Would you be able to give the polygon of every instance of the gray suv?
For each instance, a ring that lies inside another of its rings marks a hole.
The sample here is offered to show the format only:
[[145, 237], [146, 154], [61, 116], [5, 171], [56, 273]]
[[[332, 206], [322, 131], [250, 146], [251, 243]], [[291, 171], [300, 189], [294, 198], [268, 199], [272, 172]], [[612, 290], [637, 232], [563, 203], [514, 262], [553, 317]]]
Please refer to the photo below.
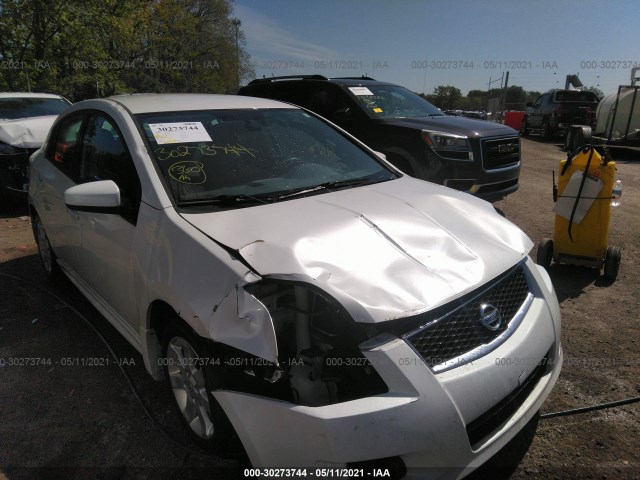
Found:
[[277, 99], [304, 107], [326, 118], [344, 129], [372, 148], [385, 154], [388, 160], [407, 174], [470, 193], [489, 201], [498, 200], [517, 190], [520, 167], [520, 141], [517, 131], [500, 124], [447, 115], [421, 97], [403, 87], [367, 77], [355, 78], [328, 78], [318, 75], [275, 77], [254, 80], [238, 91], [240, 95]]

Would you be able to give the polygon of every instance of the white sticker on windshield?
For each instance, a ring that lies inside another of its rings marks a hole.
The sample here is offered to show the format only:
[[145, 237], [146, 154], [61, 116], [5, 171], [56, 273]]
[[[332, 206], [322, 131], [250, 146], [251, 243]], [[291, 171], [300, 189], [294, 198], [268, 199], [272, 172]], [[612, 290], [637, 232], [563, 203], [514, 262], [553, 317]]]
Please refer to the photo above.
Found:
[[366, 87], [348, 87], [351, 92], [355, 95], [360, 96], [369, 95], [373, 95], [373, 93]]
[[212, 140], [201, 122], [181, 122], [177, 123], [148, 124], [158, 144], [185, 143], [208, 141]]

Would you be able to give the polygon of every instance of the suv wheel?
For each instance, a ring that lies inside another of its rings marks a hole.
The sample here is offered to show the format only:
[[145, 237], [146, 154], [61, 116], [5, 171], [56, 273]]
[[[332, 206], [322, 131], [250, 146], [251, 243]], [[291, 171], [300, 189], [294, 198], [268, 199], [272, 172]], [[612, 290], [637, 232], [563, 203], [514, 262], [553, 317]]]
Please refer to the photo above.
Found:
[[551, 137], [551, 128], [550, 128], [548, 120], [544, 120], [542, 123], [540, 131], [540, 135], [542, 140], [549, 140]]
[[520, 131], [521, 136], [525, 137], [529, 135], [529, 128], [526, 117], [523, 119]]

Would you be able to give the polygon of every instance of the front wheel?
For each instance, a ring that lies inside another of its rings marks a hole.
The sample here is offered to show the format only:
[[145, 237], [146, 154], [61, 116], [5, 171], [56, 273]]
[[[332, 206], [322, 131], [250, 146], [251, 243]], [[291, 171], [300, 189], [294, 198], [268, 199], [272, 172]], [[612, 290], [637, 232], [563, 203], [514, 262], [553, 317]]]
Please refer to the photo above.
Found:
[[210, 392], [221, 388], [222, 384], [219, 363], [204, 346], [204, 341], [175, 318], [174, 324], [170, 325], [164, 335], [163, 348], [163, 358], [169, 385], [178, 411], [183, 422], [187, 427], [194, 441], [204, 448], [219, 453], [231, 453], [231, 445], [237, 446], [239, 442], [234, 436], [234, 430], [222, 408]]

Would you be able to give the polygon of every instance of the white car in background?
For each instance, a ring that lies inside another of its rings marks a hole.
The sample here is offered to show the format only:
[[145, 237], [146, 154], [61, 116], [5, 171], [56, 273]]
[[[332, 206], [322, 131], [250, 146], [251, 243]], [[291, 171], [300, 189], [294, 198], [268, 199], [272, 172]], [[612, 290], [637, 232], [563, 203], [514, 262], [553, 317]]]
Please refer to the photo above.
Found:
[[58, 114], [71, 104], [68, 100], [58, 95], [41, 93], [3, 92], [0, 95], [0, 197], [26, 198], [27, 193], [28, 167], [29, 157], [42, 145], [50, 128]]
[[532, 242], [488, 203], [460, 192], [403, 175], [366, 146], [311, 112], [280, 102], [241, 96], [143, 94], [84, 101], [72, 106], [56, 121], [43, 148], [32, 158], [29, 198], [34, 230], [45, 271], [52, 276], [60, 268], [104, 316], [140, 351], [148, 371], [156, 380], [167, 377], [182, 419], [196, 440], [220, 452], [238, 440], [254, 467], [377, 467], [410, 477], [424, 474], [462, 477], [494, 455], [533, 418], [556, 382], [562, 363], [559, 306], [548, 274], [528, 257]]

